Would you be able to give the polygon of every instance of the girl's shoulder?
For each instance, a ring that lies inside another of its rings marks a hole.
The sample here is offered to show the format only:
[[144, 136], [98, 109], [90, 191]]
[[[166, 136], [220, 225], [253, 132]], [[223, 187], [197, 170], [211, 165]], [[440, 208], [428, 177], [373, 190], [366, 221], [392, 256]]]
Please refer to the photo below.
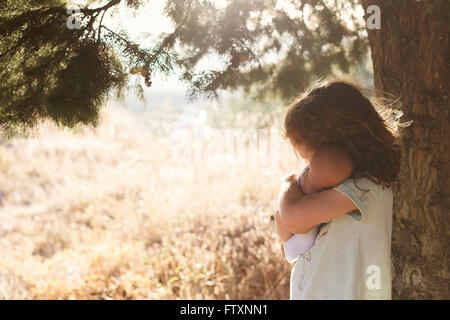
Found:
[[374, 194], [389, 193], [393, 192], [390, 186], [382, 183], [377, 183], [375, 178], [371, 179], [367, 177], [354, 178], [350, 177], [337, 186], [338, 187], [342, 185], [348, 188], [355, 189], [361, 191], [364, 193], [370, 192]]
[[372, 212], [383, 210], [391, 206], [392, 200], [392, 189], [388, 186], [377, 183], [366, 177], [362, 177], [360, 178], [350, 178], [333, 188], [333, 189], [346, 195], [356, 206], [360, 214], [358, 215], [353, 213], [347, 214], [350, 216], [362, 222]]

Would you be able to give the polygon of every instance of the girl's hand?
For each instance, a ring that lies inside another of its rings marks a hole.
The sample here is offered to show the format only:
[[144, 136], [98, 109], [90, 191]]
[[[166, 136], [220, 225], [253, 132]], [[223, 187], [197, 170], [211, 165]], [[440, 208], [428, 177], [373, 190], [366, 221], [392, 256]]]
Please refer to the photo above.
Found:
[[283, 211], [284, 208], [291, 205], [299, 200], [303, 195], [303, 193], [300, 187], [297, 183], [297, 175], [294, 173], [289, 175], [283, 180], [279, 194], [278, 200], [278, 204], [279, 210]]
[[282, 241], [284, 241], [284, 242], [290, 239], [290, 238], [293, 234], [285, 228], [282, 224], [280, 218], [280, 214], [278, 209], [275, 215], [275, 225], [277, 234], [278, 234]]
[[[297, 183], [297, 175], [294, 173], [289, 175], [283, 180], [278, 200], [278, 204], [279, 208], [276, 213], [275, 217], [276, 231], [281, 239], [286, 242], [294, 233], [290, 232], [283, 224], [281, 218], [280, 210], [293, 203], [300, 199], [303, 195], [301, 190]], [[305, 230], [305, 233], [309, 231], [310, 230]]]
[[[277, 212], [275, 222], [276, 220], [277, 232], [284, 241], [288, 240], [294, 233], [292, 229], [287, 229], [285, 224], [282, 219], [283, 215], [286, 215], [285, 211], [290, 210], [304, 195], [300, 187], [297, 182], [297, 175], [294, 173], [289, 175], [283, 180], [281, 188], [279, 195], [278, 202], [279, 209]], [[308, 233], [315, 225], [306, 226], [296, 225], [295, 229], [295, 233], [300, 234]]]

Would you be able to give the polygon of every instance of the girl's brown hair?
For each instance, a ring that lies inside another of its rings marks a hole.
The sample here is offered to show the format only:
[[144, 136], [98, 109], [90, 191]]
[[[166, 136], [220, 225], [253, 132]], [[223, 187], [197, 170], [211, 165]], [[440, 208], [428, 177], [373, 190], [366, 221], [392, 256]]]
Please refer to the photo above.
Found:
[[[312, 149], [317, 150], [326, 145], [332, 145], [342, 148], [351, 156], [354, 163], [354, 170], [352, 175], [353, 179], [365, 177], [378, 184], [389, 186], [397, 177], [400, 167], [400, 148], [395, 130], [388, 125], [387, 120], [383, 119], [369, 99], [363, 95], [363, 89], [353, 83], [346, 81], [334, 81], [330, 82], [320, 82], [309, 89], [298, 98], [288, 107], [284, 121], [284, 138], [289, 139], [293, 146], [299, 143], [304, 143]], [[376, 106], [382, 108], [381, 103]]]

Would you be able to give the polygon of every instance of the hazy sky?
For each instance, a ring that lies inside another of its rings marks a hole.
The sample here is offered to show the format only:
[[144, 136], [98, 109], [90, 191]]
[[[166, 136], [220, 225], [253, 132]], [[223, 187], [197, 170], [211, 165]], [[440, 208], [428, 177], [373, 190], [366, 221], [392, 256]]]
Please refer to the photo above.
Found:
[[[104, 23], [113, 27], [123, 27], [129, 34], [131, 38], [148, 47], [150, 47], [155, 44], [156, 36], [163, 32], [172, 32], [174, 29], [173, 25], [169, 19], [163, 15], [162, 11], [167, 0], [150, 0], [148, 3], [139, 9], [136, 16], [133, 15], [133, 11], [126, 8], [123, 0], [123, 5], [120, 9], [120, 17], [117, 13], [111, 17], [105, 18]], [[165, 76], [156, 77], [152, 82], [152, 86], [149, 91], [155, 92], [168, 91], [176, 91], [181, 92], [185, 91], [185, 85], [177, 80], [178, 74], [175, 74], [166, 78]], [[142, 86], [146, 89], [145, 85]]]

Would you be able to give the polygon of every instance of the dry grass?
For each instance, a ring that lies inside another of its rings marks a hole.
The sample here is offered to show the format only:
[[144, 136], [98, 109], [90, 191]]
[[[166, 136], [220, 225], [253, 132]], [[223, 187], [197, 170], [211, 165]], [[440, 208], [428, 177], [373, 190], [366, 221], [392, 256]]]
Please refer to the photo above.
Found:
[[106, 109], [101, 126], [96, 129], [82, 129], [75, 133], [46, 124], [37, 137], [0, 145], [0, 298], [7, 299], [288, 299], [290, 266], [283, 258], [280, 242], [275, 234], [272, 220], [280, 179], [287, 172], [282, 170], [271, 175], [263, 175], [254, 168], [203, 168], [170, 164], [168, 160], [170, 153], [168, 138], [154, 136], [138, 121], [124, 111]]

